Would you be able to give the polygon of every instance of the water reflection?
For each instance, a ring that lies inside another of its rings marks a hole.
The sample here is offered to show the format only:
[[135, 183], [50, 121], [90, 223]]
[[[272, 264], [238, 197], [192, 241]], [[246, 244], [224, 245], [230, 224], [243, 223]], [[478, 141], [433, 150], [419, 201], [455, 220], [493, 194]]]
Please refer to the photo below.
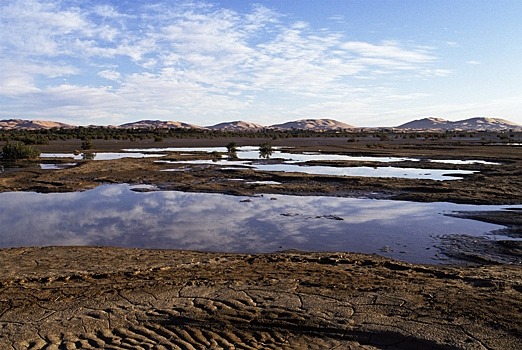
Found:
[[51, 164], [43, 163], [39, 165], [42, 170], [53, 170], [64, 169], [76, 166], [78, 164], [76, 163], [67, 163]]
[[145, 158], [162, 157], [166, 155], [162, 154], [157, 154], [134, 152], [100, 152], [96, 153], [90, 152], [77, 154], [73, 153], [41, 153], [39, 158], [72, 158], [76, 160], [88, 159], [91, 160], [112, 160], [126, 158]]
[[154, 248], [165, 248], [228, 252], [271, 252], [283, 249], [298, 249], [310, 251], [350, 251], [381, 254], [412, 262], [433, 262], [439, 235], [455, 234], [482, 235], [501, 226], [458, 218], [445, 216], [443, 212], [454, 211], [499, 209], [498, 207], [461, 205], [446, 203], [418, 203], [363, 199], [322, 197], [302, 197], [278, 195], [269, 195], [254, 197], [241, 197], [216, 194], [173, 192], [136, 192], [126, 185], [106, 185], [84, 192], [45, 194], [17, 192], [0, 193], [0, 247], [63, 245], [91, 245]]
[[[262, 163], [247, 161], [241, 161], [219, 160], [219, 165], [229, 167], [223, 169], [232, 169], [240, 167], [248, 167], [259, 171], [278, 172], [292, 172], [316, 175], [345, 176], [379, 177], [390, 178], [425, 179], [440, 181], [461, 179], [461, 175], [467, 175], [475, 173], [475, 171], [414, 168], [403, 168], [387, 166], [379, 167], [370, 167], [366, 166], [352, 167], [316, 166], [312, 166], [300, 165], [299, 162], [291, 163]], [[159, 161], [156, 163], [173, 164], [211, 165], [218, 163], [214, 160], [192, 160], [190, 161]], [[168, 169], [163, 171], [181, 171], [179, 169]]]
[[431, 161], [429, 162], [442, 163], [452, 164], [463, 165], [475, 164], [494, 165], [500, 165], [500, 163], [481, 160], [463, 160], [447, 159], [445, 160], [433, 159], [428, 161]]
[[[326, 161], [350, 161], [373, 162], [384, 162], [421, 161], [420, 158], [401, 157], [369, 156], [352, 156], [341, 154], [328, 154], [317, 152], [292, 153], [279, 150], [279, 147], [272, 147], [273, 152], [270, 156], [274, 158], [281, 158], [289, 162]], [[229, 152], [228, 147], [170, 147], [168, 148], [154, 148], [144, 149], [140, 148], [132, 149], [126, 149], [123, 151], [132, 152], [139, 152], [143, 153], [154, 152], [201, 152], [210, 153], [219, 152], [224, 153]], [[238, 158], [243, 160], [259, 158], [260, 151], [259, 146], [235, 146], [235, 152]], [[481, 160], [472, 159], [466, 160], [444, 159], [422, 159], [422, 161], [426, 161], [438, 163], [459, 164], [467, 165], [468, 164], [478, 164], [499, 165], [499, 163]]]
[[302, 166], [294, 164], [258, 164], [253, 166], [258, 170], [265, 171], [298, 172], [317, 175], [352, 176], [374, 177], [395, 178], [420, 179], [428, 179], [440, 181], [445, 180], [451, 180], [462, 179], [458, 176], [451, 176], [454, 174], [470, 174], [474, 173], [473, 171], [451, 170], [411, 168], [383, 167], [342, 167], [320, 166]]

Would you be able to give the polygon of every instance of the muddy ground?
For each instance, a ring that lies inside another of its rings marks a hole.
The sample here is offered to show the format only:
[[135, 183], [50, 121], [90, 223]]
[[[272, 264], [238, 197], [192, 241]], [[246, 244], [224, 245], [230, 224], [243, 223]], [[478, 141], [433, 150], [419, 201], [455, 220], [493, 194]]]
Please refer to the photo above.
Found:
[[0, 262], [4, 268], [0, 274], [0, 332], [6, 349], [253, 349], [520, 349], [522, 345], [522, 277], [519, 267], [502, 265], [475, 267], [442, 267], [413, 265], [368, 255], [341, 253], [288, 253], [251, 255], [77, 247], [4, 249], [0, 251]]
[[[359, 156], [409, 157], [424, 159], [473, 159], [500, 163], [499, 165], [479, 164], [450, 164], [425, 161], [391, 163], [335, 161], [309, 163], [309, 165], [358, 166], [376, 167], [385, 165], [408, 168], [445, 169], [450, 175], [453, 170], [470, 170], [478, 172], [455, 181], [445, 181], [387, 178], [322, 176], [292, 173], [261, 172], [246, 168], [241, 170], [229, 170], [217, 162], [212, 165], [163, 164], [156, 162], [159, 158], [110, 160], [106, 161], [81, 161], [77, 167], [59, 170], [41, 170], [38, 163], [18, 163], [19, 168], [0, 174], [0, 191], [32, 191], [51, 192], [85, 190], [106, 183], [153, 184], [161, 189], [203, 192], [217, 192], [244, 195], [263, 193], [310, 195], [360, 196], [417, 201], [442, 201], [475, 204], [520, 204], [522, 200], [522, 147], [495, 145], [483, 145], [479, 143], [447, 143], [435, 142], [413, 143], [366, 142], [352, 143], [342, 138], [302, 138], [278, 140], [237, 139], [177, 139], [157, 143], [150, 141], [137, 142], [97, 141], [96, 148], [90, 152], [117, 151], [128, 148], [217, 146], [223, 147], [229, 142], [236, 142], [238, 146], [245, 145], [255, 146], [265, 142], [272, 142], [273, 146], [286, 147], [293, 152], [318, 152]], [[71, 152], [80, 149], [79, 141], [59, 142], [37, 147], [43, 152]], [[193, 154], [170, 152], [160, 160], [180, 161], [195, 159], [214, 159], [210, 154]], [[259, 185], [247, 183], [254, 181], [277, 181], [281, 185]], [[70, 163], [72, 159], [57, 159], [45, 161]], [[176, 169], [181, 171], [162, 172], [161, 170]], [[238, 177], [246, 181], [229, 181]], [[274, 156], [268, 162], [279, 162]]]
[[[0, 250], [0, 345], [0, 349], [68, 349], [91, 348], [124, 349], [136, 348], [155, 349], [287, 348], [348, 349], [522, 349], [522, 286], [521, 247], [516, 243], [463, 241], [449, 241], [448, 253], [474, 264], [454, 266], [432, 266], [414, 265], [363, 254], [286, 252], [275, 254], [252, 255], [83, 247], [16, 248]], [[155, 163], [155, 159], [130, 159], [80, 162], [76, 167], [59, 170], [41, 170], [38, 163], [4, 164], [5, 171], [0, 174], [0, 191], [41, 191], [46, 192], [83, 190], [107, 183], [150, 184], [162, 189], [240, 194], [273, 193], [308, 195], [360, 196], [417, 201], [444, 201], [479, 204], [522, 204], [522, 153], [520, 147], [488, 145], [466, 142], [349, 142], [345, 139], [327, 138], [300, 139], [270, 140], [273, 146], [293, 147], [294, 151], [317, 151], [355, 155], [395, 156], [447, 159], [477, 159], [501, 163], [497, 165], [456, 165], [416, 162], [415, 167], [473, 170], [480, 171], [461, 180], [443, 181], [317, 176], [286, 173], [263, 173], [250, 170], [223, 170], [218, 163], [211, 166], [192, 166]], [[265, 141], [246, 139], [166, 140], [160, 143], [96, 141], [96, 151], [118, 151], [123, 148], [221, 146], [233, 141], [240, 145], [257, 145]], [[470, 218], [506, 225], [507, 234], [520, 237], [521, 211], [515, 210], [492, 213], [459, 213]], [[42, 152], [71, 152], [79, 148], [79, 141], [53, 143], [41, 147]], [[211, 156], [170, 153], [161, 159], [184, 160]], [[247, 181], [277, 181], [281, 185], [251, 185]], [[362, 163], [335, 162], [339, 166], [358, 166]], [[179, 166], [183, 171], [161, 172]], [[393, 165], [407, 167], [413, 165], [405, 162]], [[67, 158], [52, 162], [70, 162]], [[229, 181], [240, 177], [246, 181]]]

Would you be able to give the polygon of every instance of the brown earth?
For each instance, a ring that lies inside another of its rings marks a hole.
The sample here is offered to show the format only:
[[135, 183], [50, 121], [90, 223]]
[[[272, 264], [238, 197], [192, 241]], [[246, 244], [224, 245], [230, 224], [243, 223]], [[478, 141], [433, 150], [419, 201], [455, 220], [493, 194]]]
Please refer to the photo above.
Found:
[[[468, 247], [481, 250], [473, 256], [474, 266], [437, 266], [415, 265], [362, 254], [289, 252], [257, 255], [85, 247], [20, 248], [0, 250], [0, 349], [69, 349], [92, 348], [121, 349], [391, 349], [522, 349], [522, 272], [520, 264], [498, 264], [498, 260], [482, 258], [486, 251], [498, 258], [496, 250], [502, 247], [469, 241], [458, 242], [461, 256], [470, 254]], [[40, 170], [37, 163], [16, 164], [0, 174], [0, 191], [68, 191], [88, 189], [105, 183], [153, 184], [162, 189], [217, 192], [237, 194], [274, 193], [357, 196], [428, 201], [447, 201], [469, 203], [522, 204], [522, 154], [519, 147], [458, 143], [377, 143], [349, 143], [344, 139], [307, 139], [271, 140], [274, 146], [291, 146], [296, 151], [318, 151], [356, 155], [397, 156], [450, 159], [477, 159], [500, 162], [500, 165], [453, 165], [422, 162], [427, 168], [468, 169], [481, 171], [462, 180], [446, 181], [364, 178], [344, 178], [220, 169], [219, 162], [214, 166], [192, 166], [155, 163], [153, 159], [132, 159], [80, 162], [79, 166], [61, 170]], [[147, 143], [96, 142], [98, 152], [125, 148], [189, 146], [223, 146], [232, 140], [198, 140], [194, 139]], [[472, 218], [506, 225], [510, 233], [519, 238], [521, 211], [462, 214]], [[80, 147], [75, 141], [45, 145], [41, 151], [69, 152]], [[250, 185], [229, 179], [278, 181], [282, 185]], [[164, 159], [177, 160], [210, 156], [169, 153]], [[509, 257], [521, 260], [522, 250], [516, 245], [507, 249]], [[240, 145], [257, 145], [265, 140], [234, 139]], [[188, 168], [183, 171], [160, 172], [177, 166]], [[336, 165], [355, 166], [347, 162]], [[412, 166], [406, 162], [395, 166]]]
[[[308, 195], [364, 196], [416, 201], [443, 201], [476, 204], [518, 204], [522, 202], [522, 153], [520, 147], [449, 143], [421, 143], [417, 144], [389, 143], [348, 143], [344, 138], [304, 138], [300, 139], [269, 140], [275, 146], [291, 147], [293, 152], [315, 151], [338, 154], [403, 157], [414, 157], [424, 159], [476, 159], [502, 163], [498, 165], [473, 164], [462, 165], [428, 162], [409, 162], [385, 163], [390, 166], [448, 170], [448, 175], [454, 170], [477, 170], [474, 174], [465, 176], [462, 180], [446, 181], [388, 178], [321, 176], [298, 173], [280, 173], [255, 171], [246, 168], [241, 170], [223, 170], [218, 161], [213, 166], [154, 163], [157, 159], [126, 159], [101, 161], [83, 161], [76, 167], [60, 170], [42, 170], [36, 165], [0, 173], [0, 191], [34, 191], [51, 192], [84, 190], [106, 183], [152, 184], [162, 189], [204, 192], [217, 192], [246, 195], [257, 193], [270, 193]], [[182, 139], [156, 143], [148, 141], [138, 142], [96, 141], [97, 149], [92, 152], [117, 151], [126, 148], [211, 146], [222, 146], [233, 140], [239, 145], [256, 145], [268, 140], [239, 139]], [[40, 147], [43, 152], [72, 152], [80, 146], [76, 141], [54, 143]], [[212, 159], [210, 154], [190, 155], [171, 152], [161, 160]], [[325, 163], [335, 166], [384, 166], [381, 162], [337, 162], [313, 162], [316, 166]], [[280, 185], [248, 184], [252, 181], [277, 181]], [[163, 172], [159, 170], [174, 168], [185, 171]], [[52, 161], [71, 162], [70, 158]], [[246, 181], [229, 181], [240, 177]]]
[[0, 263], [4, 267], [0, 275], [0, 333], [5, 349], [293, 349], [520, 349], [522, 345], [522, 277], [519, 267], [508, 266], [466, 267], [442, 267], [414, 265], [361, 254], [329, 253], [286, 253], [255, 255], [199, 253], [195, 252], [76, 247], [0, 249]]

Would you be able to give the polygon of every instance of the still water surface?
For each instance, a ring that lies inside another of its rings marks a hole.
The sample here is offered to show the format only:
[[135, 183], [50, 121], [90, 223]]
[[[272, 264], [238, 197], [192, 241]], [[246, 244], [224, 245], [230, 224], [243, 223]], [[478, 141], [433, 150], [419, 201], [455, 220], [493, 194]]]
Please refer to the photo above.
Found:
[[[93, 157], [89, 159], [94, 160], [112, 160], [126, 158], [145, 158], [162, 157], [166, 155], [162, 154], [156, 154], [136, 152], [93, 152], [89, 154]], [[81, 160], [85, 157], [83, 153], [78, 154], [70, 153], [41, 153], [39, 158], [71, 158], [75, 160]]]
[[[238, 160], [229, 162], [224, 154], [219, 164], [231, 166], [244, 165], [263, 171], [298, 172], [316, 175], [349, 176], [380, 177], [388, 177], [418, 179], [428, 179], [440, 181], [461, 179], [461, 175], [469, 175], [475, 171], [463, 170], [449, 170], [414, 168], [403, 168], [387, 166], [377, 167], [359, 166], [361, 167], [299, 166], [308, 161], [346, 161], [379, 162], [383, 163], [407, 161], [420, 161], [420, 159], [399, 157], [352, 156], [336, 154], [324, 154], [315, 152], [301, 153], [292, 153], [281, 151], [275, 148], [271, 158], [283, 159], [283, 163], [275, 164], [252, 164], [252, 160], [259, 159], [258, 147], [248, 146], [239, 148], [237, 154]], [[126, 158], [138, 158], [161, 157], [166, 155], [157, 152], [175, 151], [180, 152], [217, 152], [226, 153], [226, 147], [184, 148], [174, 148], [127, 149], [122, 152], [101, 152], [92, 154], [92, 160], [108, 160]], [[41, 158], [71, 158], [78, 160], [83, 158], [83, 154], [63, 153], [42, 153]], [[426, 161], [460, 164], [496, 164], [479, 160], [428, 160]], [[42, 164], [41, 169], [53, 170], [76, 165], [73, 163], [66, 166], [62, 165]], [[201, 160], [199, 161], [190, 161], [191, 164], [216, 164], [211, 160]], [[179, 171], [178, 168], [172, 171]]]
[[[419, 158], [401, 157], [367, 156], [353, 156], [341, 154], [331, 154], [316, 152], [312, 152], [292, 153], [280, 150], [280, 147], [272, 147], [273, 151], [271, 158], [282, 158], [288, 162], [325, 161], [350, 161], [373, 162], [382, 162], [421, 161]], [[209, 153], [216, 152], [227, 153], [226, 147], [170, 147], [168, 148], [147, 148], [125, 149], [126, 152], [140, 152], [144, 153], [153, 152], [202, 152]], [[484, 164], [497, 165], [500, 163], [474, 159], [457, 160], [449, 159], [422, 159], [422, 161], [426, 161], [439, 163], [460, 164]], [[259, 147], [253, 146], [243, 146], [237, 149], [237, 153], [238, 159], [254, 159], [259, 158]]]
[[[217, 161], [213, 160], [193, 160], [189, 161], [157, 161], [157, 163], [174, 164], [205, 165], [213, 166], [214, 165], [226, 166], [226, 169], [233, 169], [239, 167], [248, 167], [259, 171], [276, 172], [291, 172], [315, 175], [344, 176], [376, 177], [389, 178], [424, 179], [439, 181], [450, 180], [457, 180], [463, 178], [458, 175], [467, 175], [472, 174], [476, 171], [462, 170], [428, 169], [422, 168], [406, 168], [386, 166], [378, 167], [370, 167], [366, 166], [350, 167], [323, 166], [319, 165], [309, 166], [298, 162], [284, 163], [268, 163], [264, 161], [253, 161], [221, 160]], [[186, 171], [187, 169], [174, 168], [163, 171]]]
[[420, 203], [384, 200], [307, 196], [267, 195], [252, 197], [170, 191], [137, 192], [129, 185], [104, 185], [92, 190], [81, 192], [47, 194], [23, 192], [0, 193], [0, 247], [85, 245], [198, 250], [205, 251], [261, 253], [290, 249], [310, 251], [344, 251], [374, 253], [416, 263], [439, 263], [436, 246], [440, 241], [438, 236], [450, 234], [484, 235], [503, 227], [477, 221], [451, 217], [443, 215], [458, 210], [495, 210], [499, 206], [478, 206], [443, 203]]

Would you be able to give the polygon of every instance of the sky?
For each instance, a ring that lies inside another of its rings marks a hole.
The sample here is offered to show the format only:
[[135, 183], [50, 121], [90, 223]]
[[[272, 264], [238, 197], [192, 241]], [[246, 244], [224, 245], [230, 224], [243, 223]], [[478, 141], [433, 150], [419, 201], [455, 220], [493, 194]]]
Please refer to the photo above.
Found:
[[145, 119], [178, 121], [204, 126], [238, 120], [270, 125], [301, 119], [329, 118], [356, 126], [396, 126], [415, 119], [430, 117], [458, 120], [474, 117], [495, 117], [522, 124], [522, 0], [321, 0], [278, 0], [256, 1], [234, 0], [187, 1], [77, 0], [3, 0], [0, 4], [0, 119], [52, 120], [75, 125], [116, 125]]

